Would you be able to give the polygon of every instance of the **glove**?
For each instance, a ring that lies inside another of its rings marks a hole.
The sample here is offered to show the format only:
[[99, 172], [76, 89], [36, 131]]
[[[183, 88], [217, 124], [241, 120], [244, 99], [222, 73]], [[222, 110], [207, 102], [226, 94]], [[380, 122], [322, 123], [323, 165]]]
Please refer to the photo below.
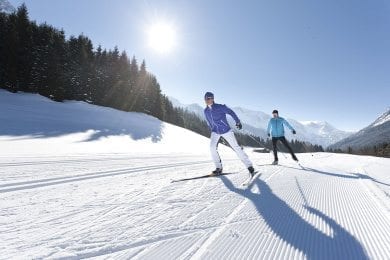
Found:
[[270, 133], [266, 134], [269, 136], [267, 137], [270, 137]]
[[294, 131], [293, 129], [292, 132], [295, 136], [296, 132], [295, 129]]
[[236, 127], [240, 130], [242, 129], [242, 125], [239, 121], [239, 123], [236, 123]]

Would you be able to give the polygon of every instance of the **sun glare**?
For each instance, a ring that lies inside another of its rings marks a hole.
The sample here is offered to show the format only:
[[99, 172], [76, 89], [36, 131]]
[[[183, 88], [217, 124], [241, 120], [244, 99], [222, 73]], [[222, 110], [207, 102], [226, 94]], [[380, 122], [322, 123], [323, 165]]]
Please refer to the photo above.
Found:
[[173, 26], [168, 24], [162, 23], [156, 23], [151, 26], [148, 30], [148, 41], [149, 47], [156, 51], [156, 52], [164, 54], [172, 51], [176, 44], [176, 32]]

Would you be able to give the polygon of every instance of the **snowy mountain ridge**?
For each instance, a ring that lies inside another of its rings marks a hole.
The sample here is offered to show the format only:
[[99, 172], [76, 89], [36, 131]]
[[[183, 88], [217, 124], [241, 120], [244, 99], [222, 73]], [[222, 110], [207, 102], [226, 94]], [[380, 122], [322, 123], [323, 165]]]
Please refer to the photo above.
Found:
[[330, 146], [330, 148], [337, 149], [346, 149], [349, 147], [356, 148], [360, 148], [383, 144], [384, 143], [390, 143], [390, 109], [386, 109], [388, 110], [381, 115], [369, 125], [356, 133]]
[[14, 6], [7, 0], [0, 0], [0, 12], [11, 13], [15, 12], [16, 10]]
[[[297, 135], [293, 136], [290, 131], [286, 131], [286, 135], [288, 138], [292, 138], [309, 142], [313, 144], [318, 144], [326, 147], [343, 139], [352, 134], [352, 132], [343, 131], [336, 128], [327, 122], [323, 121], [299, 121], [292, 119], [287, 119], [297, 131]], [[267, 129], [268, 122], [271, 117], [270, 115], [261, 111], [256, 111], [240, 107], [232, 107], [242, 121], [245, 130], [252, 134], [265, 138], [267, 137], [266, 129]], [[183, 104], [178, 100], [172, 97], [169, 97], [173, 105], [177, 107], [181, 107], [197, 114], [200, 118], [204, 119], [203, 108], [198, 104], [193, 104], [187, 105]], [[233, 123], [231, 119], [229, 121]]]
[[388, 108], [387, 111], [377, 118], [371, 125], [371, 127], [378, 126], [387, 122], [390, 121], [390, 108]]

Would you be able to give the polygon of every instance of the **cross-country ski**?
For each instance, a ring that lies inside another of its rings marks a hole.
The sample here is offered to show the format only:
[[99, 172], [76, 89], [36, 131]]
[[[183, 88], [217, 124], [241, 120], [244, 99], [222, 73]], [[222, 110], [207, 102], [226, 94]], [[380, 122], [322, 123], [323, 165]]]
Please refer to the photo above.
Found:
[[203, 175], [191, 177], [186, 178], [178, 179], [171, 180], [171, 182], [177, 182], [188, 181], [201, 179], [214, 177], [218, 177], [224, 175], [228, 175], [233, 174], [235, 173], [223, 173], [217, 174], [212, 173], [204, 175]]
[[253, 173], [255, 174], [254, 175], [247, 178], [248, 179], [244, 181], [241, 185], [244, 187], [250, 187], [253, 181], [261, 175], [261, 173], [257, 171]]

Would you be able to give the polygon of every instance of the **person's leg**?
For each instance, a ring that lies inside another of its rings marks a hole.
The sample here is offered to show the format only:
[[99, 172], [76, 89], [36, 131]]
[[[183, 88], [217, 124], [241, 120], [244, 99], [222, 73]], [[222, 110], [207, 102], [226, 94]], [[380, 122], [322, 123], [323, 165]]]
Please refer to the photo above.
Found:
[[245, 165], [248, 168], [253, 166], [253, 165], [246, 153], [243, 150], [238, 144], [233, 132], [234, 131], [230, 131], [222, 135], [225, 139], [230, 145], [240, 159]]
[[278, 161], [277, 146], [277, 144], [278, 138], [274, 137], [272, 139], [273, 149], [274, 157], [274, 161]]
[[285, 137], [283, 137], [281, 138], [281, 142], [282, 142], [284, 146], [286, 146], [291, 155], [294, 160], [297, 160], [297, 158], [292, 149], [288, 143]]
[[221, 159], [218, 152], [217, 148], [220, 137], [220, 135], [213, 132], [211, 133], [210, 142], [210, 150], [212, 158], [216, 167], [222, 169], [222, 166]]

